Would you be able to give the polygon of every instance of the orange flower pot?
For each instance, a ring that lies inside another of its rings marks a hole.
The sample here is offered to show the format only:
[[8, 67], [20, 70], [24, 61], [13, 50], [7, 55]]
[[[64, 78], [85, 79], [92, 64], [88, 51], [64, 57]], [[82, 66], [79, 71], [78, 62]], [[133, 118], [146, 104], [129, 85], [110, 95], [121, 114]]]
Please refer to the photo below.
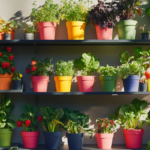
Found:
[[11, 83], [13, 76], [12, 72], [10, 76], [7, 72], [6, 74], [2, 75], [4, 74], [0, 74], [0, 90], [10, 90], [11, 86]]
[[4, 32], [0, 32], [0, 40], [4, 40]]
[[14, 40], [15, 31], [11, 31], [11, 40]]

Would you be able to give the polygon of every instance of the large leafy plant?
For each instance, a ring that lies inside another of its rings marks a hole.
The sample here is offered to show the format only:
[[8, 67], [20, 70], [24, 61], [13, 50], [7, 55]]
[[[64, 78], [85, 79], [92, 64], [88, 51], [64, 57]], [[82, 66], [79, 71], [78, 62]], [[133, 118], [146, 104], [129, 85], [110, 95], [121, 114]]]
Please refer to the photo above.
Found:
[[73, 68], [74, 66], [74, 61], [70, 61], [66, 62], [62, 60], [58, 61], [57, 60], [55, 72], [57, 76], [73, 76], [75, 73], [75, 69]]
[[16, 122], [13, 120], [14, 116], [10, 115], [10, 114], [13, 109], [14, 105], [11, 103], [11, 99], [6, 97], [4, 94], [0, 96], [0, 129], [12, 128], [10, 129], [16, 128]]
[[101, 66], [99, 66], [98, 70], [96, 71], [102, 75], [100, 76], [117, 76], [118, 74], [118, 69], [114, 67], [107, 65], [105, 66], [107, 67]]
[[59, 128], [65, 125], [59, 120], [62, 118], [63, 118], [64, 113], [63, 109], [60, 109], [45, 107], [41, 108], [40, 110], [43, 115], [43, 118], [41, 122], [41, 124], [43, 127], [44, 131], [49, 132], [55, 132], [59, 131]]
[[75, 59], [74, 63], [74, 67], [80, 71], [82, 77], [83, 76], [88, 76], [86, 75], [90, 76], [92, 72], [97, 71], [98, 68], [100, 64], [99, 63], [100, 59], [97, 59], [93, 54], [92, 56], [89, 52], [88, 54], [84, 53], [83, 53], [81, 57]]
[[142, 129], [144, 124], [147, 121], [141, 120], [141, 116], [145, 117], [145, 118], [147, 117], [147, 113], [145, 109], [148, 105], [148, 102], [144, 100], [140, 100], [136, 98], [128, 105], [120, 106], [116, 109], [116, 110], [114, 114], [111, 114], [110, 118], [116, 120], [117, 120], [118, 125], [119, 124], [126, 129]]
[[89, 12], [88, 18], [91, 24], [91, 25], [95, 26], [96, 23], [100, 28], [107, 28], [105, 27], [111, 28], [115, 26], [117, 22], [118, 10], [116, 6], [116, 3], [118, 2], [114, 1], [105, 3], [105, 2], [98, 0], [98, 3], [95, 7], [95, 4]]
[[38, 110], [38, 109], [35, 105], [35, 108], [33, 105], [29, 104], [25, 105], [24, 105], [20, 107], [20, 110], [23, 111], [23, 112], [19, 118], [18, 117], [18, 121], [17, 124], [21, 122], [21, 123], [20, 127], [22, 124], [23, 130], [24, 131], [26, 132], [37, 131], [38, 126], [37, 128], [37, 126], [38, 120], [36, 115]]

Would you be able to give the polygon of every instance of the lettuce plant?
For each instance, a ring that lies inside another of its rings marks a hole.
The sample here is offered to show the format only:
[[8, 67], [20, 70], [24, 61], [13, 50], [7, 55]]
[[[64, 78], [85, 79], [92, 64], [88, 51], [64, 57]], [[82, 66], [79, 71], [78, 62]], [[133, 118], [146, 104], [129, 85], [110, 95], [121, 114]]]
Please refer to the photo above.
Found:
[[66, 62], [62, 60], [58, 61], [57, 60], [55, 72], [57, 76], [73, 76], [75, 73], [75, 69], [72, 67], [74, 67], [74, 63], [75, 62], [71, 61]]
[[99, 63], [100, 59], [97, 59], [93, 54], [92, 56], [89, 52], [88, 54], [84, 53], [83, 53], [81, 57], [75, 59], [74, 63], [74, 67], [78, 70], [80, 71], [82, 77], [83, 76], [90, 76], [92, 72], [97, 71], [98, 68], [100, 64]]

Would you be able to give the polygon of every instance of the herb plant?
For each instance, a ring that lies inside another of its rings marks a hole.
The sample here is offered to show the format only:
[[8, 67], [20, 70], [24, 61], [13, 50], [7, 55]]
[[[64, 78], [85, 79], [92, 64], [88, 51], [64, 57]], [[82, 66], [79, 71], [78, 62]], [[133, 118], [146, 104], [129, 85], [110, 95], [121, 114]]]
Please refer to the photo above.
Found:
[[148, 105], [148, 102], [144, 100], [140, 100], [136, 98], [128, 105], [120, 106], [116, 109], [116, 110], [114, 114], [111, 114], [110, 118], [116, 120], [117, 120], [118, 125], [119, 124], [126, 129], [143, 129], [143, 126], [146, 121], [142, 120], [141, 121], [141, 116], [147, 117], [147, 113], [145, 109]]
[[140, 79], [140, 83], [147, 83], [148, 82], [147, 79]]
[[4, 26], [6, 22], [5, 20], [0, 17], [0, 32], [4, 32]]
[[150, 29], [146, 30], [145, 27], [145, 25], [144, 25], [140, 27], [140, 33], [150, 33]]
[[109, 118], [101, 118], [103, 119], [99, 118], [97, 120], [96, 118], [97, 125], [98, 123], [98, 129], [95, 131], [98, 133], [113, 133], [115, 130], [116, 125], [114, 121], [112, 120], [107, 119]]
[[15, 71], [13, 74], [13, 80], [21, 80], [22, 78], [22, 73], [21, 75], [19, 71]]
[[8, 21], [6, 25], [7, 26], [9, 26], [10, 30], [10, 31], [14, 31], [16, 29], [20, 29], [21, 25], [19, 24], [15, 21]]
[[97, 71], [97, 72], [101, 74], [101, 76], [117, 76], [118, 72], [118, 69], [114, 67], [107, 65], [105, 66], [107, 67], [101, 66], [99, 67]]
[[65, 125], [61, 122], [60, 121], [61, 118], [63, 117], [64, 113], [63, 109], [60, 109], [45, 107], [41, 108], [40, 110], [43, 115], [43, 118], [41, 122], [41, 124], [43, 127], [44, 131], [49, 132], [56, 132], [60, 130], [58, 129], [62, 126], [63, 126]]
[[28, 25], [28, 28], [25, 28], [24, 31], [26, 33], [31, 33], [35, 34], [37, 31], [34, 26]]
[[73, 76], [75, 73], [75, 69], [72, 67], [74, 67], [74, 63], [75, 62], [71, 61], [66, 62], [62, 60], [58, 61], [57, 60], [55, 72], [57, 76]]
[[99, 67], [99, 63], [100, 59], [97, 59], [93, 54], [92, 56], [89, 52], [88, 54], [84, 53], [83, 52], [82, 56], [76, 59], [75, 59], [74, 63], [74, 67], [78, 70], [80, 71], [82, 77], [83, 76], [90, 76], [92, 72], [97, 71], [98, 67]]
[[0, 129], [4, 129], [11, 128], [11, 129], [16, 128], [16, 122], [13, 120], [14, 116], [10, 115], [11, 111], [12, 111], [14, 106], [11, 102], [11, 99], [6, 97], [3, 93], [0, 97]]
[[18, 122], [16, 123], [21, 122], [21, 126], [23, 127], [23, 131], [27, 132], [36, 131], [37, 131], [37, 126], [38, 120], [36, 116], [36, 114], [38, 109], [35, 105], [35, 107], [32, 105], [30, 104], [26, 104], [28, 105], [24, 105], [20, 107], [20, 110], [23, 111], [23, 112], [19, 118], [18, 117]]

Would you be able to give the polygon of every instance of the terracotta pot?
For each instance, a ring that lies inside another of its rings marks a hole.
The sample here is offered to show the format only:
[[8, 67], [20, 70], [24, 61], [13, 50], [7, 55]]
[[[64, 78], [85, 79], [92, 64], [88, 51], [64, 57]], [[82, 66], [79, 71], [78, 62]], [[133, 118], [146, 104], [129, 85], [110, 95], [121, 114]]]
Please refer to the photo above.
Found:
[[11, 31], [11, 40], [14, 40], [15, 32], [16, 31]]
[[0, 40], [4, 40], [4, 32], [0, 32]]

